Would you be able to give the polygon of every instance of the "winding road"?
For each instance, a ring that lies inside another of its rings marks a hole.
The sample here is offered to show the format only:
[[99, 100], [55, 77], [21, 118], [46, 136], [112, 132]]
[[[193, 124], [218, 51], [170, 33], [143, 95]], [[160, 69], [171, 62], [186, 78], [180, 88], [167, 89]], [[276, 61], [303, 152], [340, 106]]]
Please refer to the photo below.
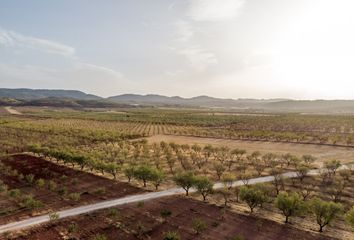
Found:
[[[78, 207], [57, 212], [59, 219], [61, 219], [69, 217], [87, 213], [98, 210], [137, 202], [151, 200], [163, 197], [171, 196], [186, 193], [182, 188], [173, 188], [157, 192], [153, 192], [129, 196], [117, 199], [105, 201], [101, 202]], [[49, 222], [50, 220], [49, 214], [31, 218], [15, 222], [0, 226], [0, 234], [2, 233], [19, 230], [35, 226], [44, 223]], [[264, 176], [266, 177], [261, 177], [249, 179], [247, 182], [248, 185], [270, 182], [274, 180], [274, 176]], [[292, 178], [297, 177], [297, 172], [288, 172], [282, 174], [283, 178]], [[318, 170], [310, 170], [307, 175], [318, 175], [321, 171], [317, 169]], [[244, 181], [239, 180], [234, 182], [233, 185], [235, 187], [244, 185]], [[224, 187], [223, 183], [214, 183], [214, 189], [219, 189]], [[339, 169], [348, 169], [349, 165], [344, 165]], [[191, 189], [190, 192], [195, 192], [195, 189]]]

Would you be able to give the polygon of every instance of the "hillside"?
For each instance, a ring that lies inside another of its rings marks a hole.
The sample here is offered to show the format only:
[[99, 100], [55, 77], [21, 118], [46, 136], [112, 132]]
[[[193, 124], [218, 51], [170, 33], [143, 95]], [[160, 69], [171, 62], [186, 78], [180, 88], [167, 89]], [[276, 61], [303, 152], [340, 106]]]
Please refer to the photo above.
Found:
[[30, 100], [46, 98], [52, 97], [59, 98], [66, 98], [84, 100], [97, 100], [102, 98], [94, 95], [88, 94], [87, 94], [83, 92], [75, 90], [60, 90], [38, 89], [25, 89], [27, 88], [20, 89], [16, 89], [0, 88], [0, 98], [10, 98], [24, 100]]
[[107, 98], [107, 100], [114, 102], [118, 102], [122, 103], [144, 105], [165, 106], [169, 106], [173, 105], [178, 106], [206, 107], [217, 107], [240, 108], [256, 108], [260, 107], [264, 104], [274, 102], [282, 101], [282, 99], [261, 100], [251, 99], [237, 99], [239, 100], [231, 99], [227, 99], [217, 98], [206, 96], [200, 96], [189, 98], [184, 98], [177, 96], [170, 97], [159, 95], [147, 94], [149, 95], [125, 94], [120, 95]]
[[79, 91], [74, 90], [20, 89], [10, 89], [0, 88], [0, 105], [5, 106], [59, 106], [70, 107], [93, 108], [106, 108], [139, 106], [162, 107], [191, 107], [214, 108], [222, 108], [247, 111], [276, 112], [324, 113], [354, 113], [354, 100], [300, 100], [278, 99], [230, 99], [216, 98], [208, 96], [200, 96], [189, 98], [185, 98], [177, 96], [170, 97], [161, 95], [151, 94], [144, 95], [134, 94], [125, 94], [104, 98]]

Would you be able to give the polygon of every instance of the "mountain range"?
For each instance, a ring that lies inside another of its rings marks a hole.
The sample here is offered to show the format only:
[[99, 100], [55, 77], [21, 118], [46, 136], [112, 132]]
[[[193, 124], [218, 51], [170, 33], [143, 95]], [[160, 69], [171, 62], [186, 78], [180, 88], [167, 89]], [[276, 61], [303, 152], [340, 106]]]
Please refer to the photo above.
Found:
[[194, 107], [217, 108], [222, 108], [244, 110], [291, 112], [313, 112], [324, 113], [328, 112], [335, 113], [354, 113], [354, 100], [302, 100], [280, 99], [229, 99], [217, 98], [206, 96], [200, 96], [189, 98], [185, 98], [177, 96], [171, 97], [153, 94], [144, 95], [134, 94], [126, 94], [114, 96], [106, 98], [74, 90], [27, 89], [23, 88], [17, 89], [0, 88], [0, 105], [19, 105], [42, 106], [86, 107], [92, 108], [127, 107], [142, 106], [165, 107]]

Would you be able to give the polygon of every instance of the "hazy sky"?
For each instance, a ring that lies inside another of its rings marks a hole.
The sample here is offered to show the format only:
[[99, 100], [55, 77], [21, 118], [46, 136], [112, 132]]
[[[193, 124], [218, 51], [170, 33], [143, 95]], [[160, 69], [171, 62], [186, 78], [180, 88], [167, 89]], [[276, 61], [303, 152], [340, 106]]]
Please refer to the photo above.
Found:
[[332, 98], [354, 99], [354, 0], [74, 0], [0, 0], [0, 87], [14, 87], [77, 89], [104, 96], [126, 93], [151, 93], [186, 96], [209, 95], [218, 97], [243, 98], [295, 98], [299, 99]]

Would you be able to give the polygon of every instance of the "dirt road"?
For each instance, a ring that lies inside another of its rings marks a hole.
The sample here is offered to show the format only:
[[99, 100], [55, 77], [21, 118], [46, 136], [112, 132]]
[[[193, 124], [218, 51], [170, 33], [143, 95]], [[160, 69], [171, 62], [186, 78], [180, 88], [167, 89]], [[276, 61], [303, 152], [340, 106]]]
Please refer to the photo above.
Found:
[[5, 110], [11, 114], [14, 115], [22, 115], [22, 113], [16, 110], [11, 107], [5, 107]]

